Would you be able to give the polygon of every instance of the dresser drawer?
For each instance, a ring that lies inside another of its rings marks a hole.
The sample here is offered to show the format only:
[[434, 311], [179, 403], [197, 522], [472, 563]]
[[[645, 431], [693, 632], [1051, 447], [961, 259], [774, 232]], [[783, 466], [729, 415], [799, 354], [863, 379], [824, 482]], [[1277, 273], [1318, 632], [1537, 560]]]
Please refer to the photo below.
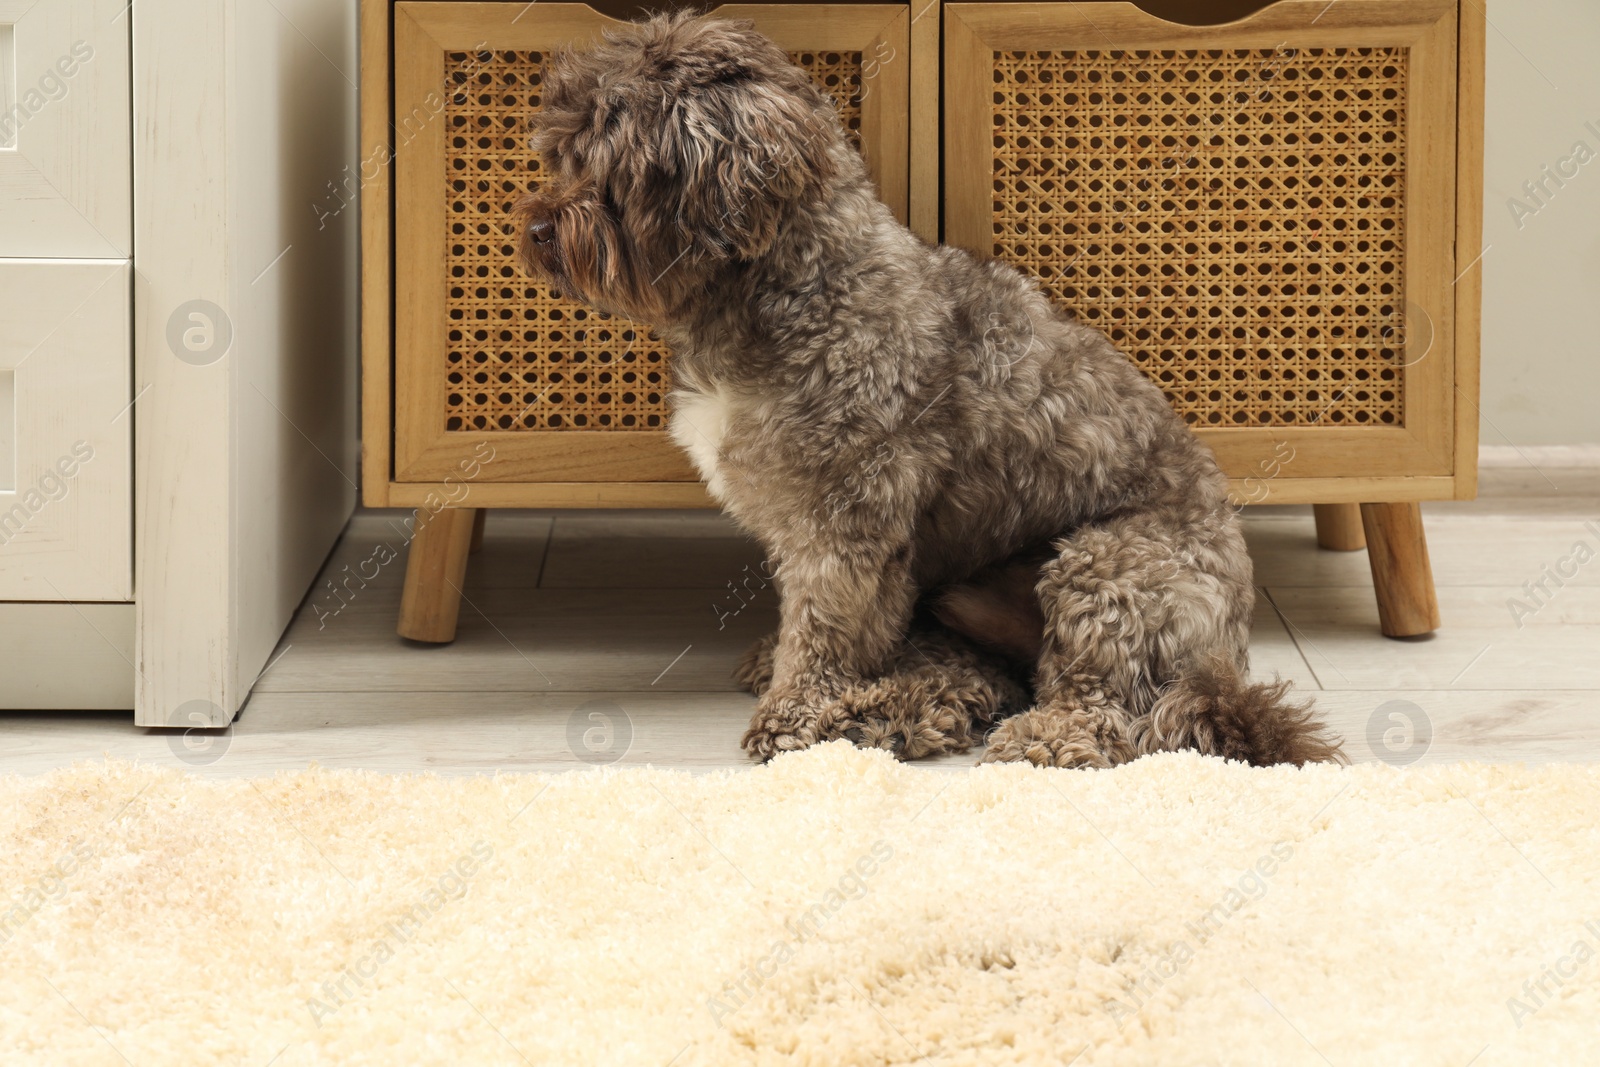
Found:
[[128, 4], [123, 0], [0, 0], [0, 257], [126, 258], [131, 252], [131, 177]]
[[126, 262], [0, 260], [0, 601], [127, 601], [132, 595], [130, 269]]

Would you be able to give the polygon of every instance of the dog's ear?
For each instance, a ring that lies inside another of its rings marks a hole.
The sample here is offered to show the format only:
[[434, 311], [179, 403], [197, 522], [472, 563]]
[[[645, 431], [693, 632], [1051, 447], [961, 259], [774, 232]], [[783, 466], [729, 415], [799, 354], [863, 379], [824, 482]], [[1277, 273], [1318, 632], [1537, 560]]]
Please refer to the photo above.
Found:
[[655, 164], [677, 182], [677, 220], [689, 241], [702, 251], [721, 258], [753, 259], [770, 246], [792, 205], [821, 191], [835, 171], [828, 149], [837, 135], [837, 121], [797, 68], [789, 68], [799, 80], [773, 81], [770, 70], [760, 74], [740, 64], [730, 64], [715, 81], [684, 92], [674, 101], [662, 134], [662, 157]]

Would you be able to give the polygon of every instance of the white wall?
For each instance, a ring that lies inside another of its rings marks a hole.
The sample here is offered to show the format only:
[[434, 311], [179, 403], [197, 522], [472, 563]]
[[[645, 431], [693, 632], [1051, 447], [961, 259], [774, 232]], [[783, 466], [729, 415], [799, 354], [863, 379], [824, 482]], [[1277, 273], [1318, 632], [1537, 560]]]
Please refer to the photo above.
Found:
[[[1482, 443], [1486, 446], [1600, 443], [1600, 150], [1600, 0], [1487, 0], [1485, 226], [1482, 400]], [[1544, 180], [1545, 191], [1531, 197], [1523, 184]]]

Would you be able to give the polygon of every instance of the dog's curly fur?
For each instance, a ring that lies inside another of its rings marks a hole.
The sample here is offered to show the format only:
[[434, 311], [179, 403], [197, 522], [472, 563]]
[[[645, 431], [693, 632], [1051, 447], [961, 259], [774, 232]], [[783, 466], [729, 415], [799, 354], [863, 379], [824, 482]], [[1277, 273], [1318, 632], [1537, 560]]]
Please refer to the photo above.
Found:
[[[883, 748], [904, 759], [969, 751], [975, 740], [974, 727], [983, 728], [1029, 706], [1031, 694], [1010, 669], [949, 630], [925, 620], [915, 623], [880, 675], [848, 684], [818, 715], [818, 740], [844, 737], [861, 746]], [[759, 697], [770, 684], [778, 635], [772, 634], [753, 645], [734, 672], [735, 680]]]
[[747, 23], [679, 13], [627, 25], [590, 52], [561, 54], [547, 68], [535, 139], [550, 180], [518, 206], [515, 224], [523, 264], [557, 289], [606, 311], [654, 324], [674, 352], [673, 436], [697, 464], [713, 495], [776, 561], [782, 620], [768, 659], [755, 649], [740, 677], [761, 695], [744, 746], [760, 759], [837, 735], [897, 749], [903, 756], [962, 749], [971, 731], [1018, 701], [1003, 670], [948, 632], [907, 637], [915, 607], [925, 603], [947, 628], [1032, 669], [1032, 707], [996, 726], [986, 756], [1061, 766], [1110, 766], [1146, 752], [1183, 746], [1260, 763], [1338, 758], [1338, 749], [1305, 709], [1286, 702], [1283, 687], [1244, 683], [1254, 591], [1242, 532], [1217, 463], [1156, 390], [1103, 336], [1057, 311], [1033, 282], [1011, 267], [920, 241], [879, 200], [830, 103], [780, 49]]

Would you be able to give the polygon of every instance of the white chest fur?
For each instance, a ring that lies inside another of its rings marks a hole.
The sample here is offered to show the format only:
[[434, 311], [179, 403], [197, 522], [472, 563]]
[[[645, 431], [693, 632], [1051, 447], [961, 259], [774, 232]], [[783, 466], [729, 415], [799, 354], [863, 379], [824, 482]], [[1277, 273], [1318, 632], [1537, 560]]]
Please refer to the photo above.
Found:
[[678, 391], [672, 395], [672, 412], [669, 429], [674, 441], [689, 455], [714, 498], [720, 501], [724, 499], [725, 484], [720, 467], [719, 451], [728, 427], [731, 410], [730, 396], [723, 390], [717, 387], [710, 392]]

